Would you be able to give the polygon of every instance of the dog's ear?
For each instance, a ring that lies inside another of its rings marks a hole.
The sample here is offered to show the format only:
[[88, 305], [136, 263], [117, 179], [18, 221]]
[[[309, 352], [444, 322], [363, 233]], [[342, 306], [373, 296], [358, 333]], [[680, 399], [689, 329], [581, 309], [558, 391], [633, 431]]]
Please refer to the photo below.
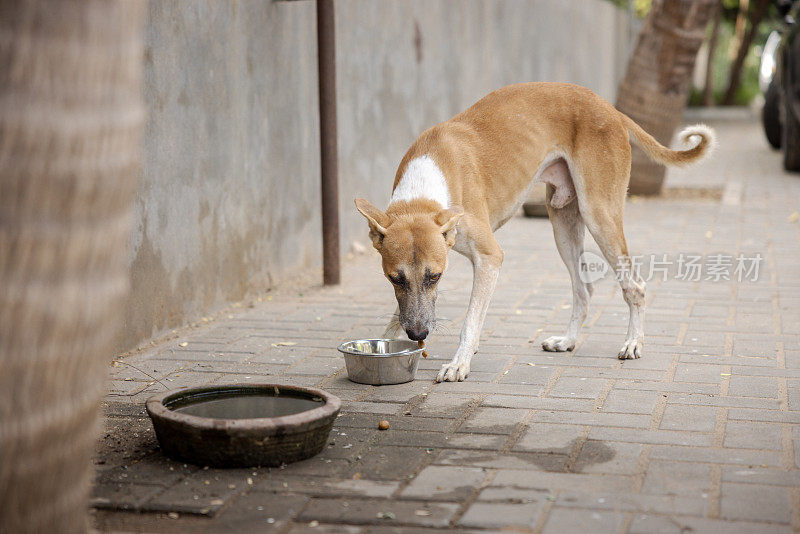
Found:
[[386, 233], [386, 228], [389, 224], [389, 217], [365, 199], [361, 198], [357, 198], [354, 202], [359, 212], [367, 219], [370, 229], [370, 238], [372, 239], [373, 245], [376, 249], [380, 249], [384, 237]]
[[440, 230], [445, 238], [447, 245], [452, 247], [455, 241], [456, 227], [461, 218], [464, 214], [464, 210], [459, 206], [454, 206], [450, 208], [440, 211], [435, 217], [435, 222], [440, 226]]

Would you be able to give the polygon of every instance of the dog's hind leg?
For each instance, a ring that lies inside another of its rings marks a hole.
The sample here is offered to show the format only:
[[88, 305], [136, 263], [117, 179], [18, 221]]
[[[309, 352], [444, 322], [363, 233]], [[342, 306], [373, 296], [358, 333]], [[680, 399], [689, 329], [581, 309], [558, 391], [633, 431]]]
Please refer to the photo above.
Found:
[[587, 227], [600, 248], [606, 260], [612, 267], [622, 290], [624, 300], [629, 306], [629, 321], [626, 339], [617, 356], [621, 359], [631, 359], [638, 358], [642, 355], [644, 336], [645, 284], [629, 254], [623, 231], [623, 215], [624, 195], [618, 203], [596, 204], [586, 209], [582, 206], [581, 213]]
[[629, 322], [626, 340], [618, 354], [619, 359], [630, 359], [639, 358], [642, 354], [644, 336], [645, 290], [645, 284], [629, 255], [622, 228], [622, 212], [612, 214], [607, 211], [601, 211], [590, 218], [585, 215], [586, 224], [609, 264], [613, 267], [616, 277], [622, 290], [624, 300], [629, 306]]
[[587, 314], [589, 301], [592, 293], [591, 284], [584, 281], [581, 277], [581, 265], [585, 230], [585, 226], [578, 208], [578, 201], [572, 201], [560, 208], [553, 207], [552, 199], [555, 191], [553, 185], [548, 185], [547, 196], [547, 207], [553, 229], [556, 245], [560, 255], [567, 268], [571, 279], [573, 298], [571, 318], [565, 334], [561, 336], [553, 336], [546, 339], [542, 342], [542, 348], [547, 351], [571, 351], [575, 346], [580, 329]]

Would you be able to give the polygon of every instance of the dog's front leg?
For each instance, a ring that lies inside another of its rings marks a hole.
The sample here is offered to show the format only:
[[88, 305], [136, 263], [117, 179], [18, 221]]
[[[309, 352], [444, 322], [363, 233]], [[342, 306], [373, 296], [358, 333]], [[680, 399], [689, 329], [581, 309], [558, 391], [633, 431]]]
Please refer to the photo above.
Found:
[[449, 381], [462, 381], [469, 375], [471, 358], [477, 352], [483, 323], [488, 306], [494, 291], [503, 257], [503, 253], [497, 244], [497, 250], [492, 254], [476, 254], [472, 258], [474, 278], [470, 302], [462, 331], [458, 348], [454, 357], [450, 363], [444, 365], [436, 377], [436, 382]]

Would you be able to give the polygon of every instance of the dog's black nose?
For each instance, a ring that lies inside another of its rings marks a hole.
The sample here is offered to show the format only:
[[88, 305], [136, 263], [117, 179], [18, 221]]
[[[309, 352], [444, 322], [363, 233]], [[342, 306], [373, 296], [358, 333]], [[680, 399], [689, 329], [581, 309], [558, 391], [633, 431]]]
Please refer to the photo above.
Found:
[[410, 328], [406, 330], [408, 336], [410, 340], [416, 341], [420, 341], [424, 340], [427, 336], [429, 332], [427, 328], [420, 327], [418, 328]]

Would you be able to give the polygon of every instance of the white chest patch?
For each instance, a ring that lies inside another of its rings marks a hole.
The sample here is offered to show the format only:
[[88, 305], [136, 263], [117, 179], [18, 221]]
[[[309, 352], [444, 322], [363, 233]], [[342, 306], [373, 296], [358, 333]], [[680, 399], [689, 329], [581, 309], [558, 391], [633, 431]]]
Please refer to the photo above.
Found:
[[441, 170], [430, 156], [425, 155], [412, 160], [408, 164], [390, 199], [390, 204], [396, 201], [409, 201], [415, 199], [424, 198], [436, 201], [445, 209], [450, 207], [450, 196], [445, 178]]

